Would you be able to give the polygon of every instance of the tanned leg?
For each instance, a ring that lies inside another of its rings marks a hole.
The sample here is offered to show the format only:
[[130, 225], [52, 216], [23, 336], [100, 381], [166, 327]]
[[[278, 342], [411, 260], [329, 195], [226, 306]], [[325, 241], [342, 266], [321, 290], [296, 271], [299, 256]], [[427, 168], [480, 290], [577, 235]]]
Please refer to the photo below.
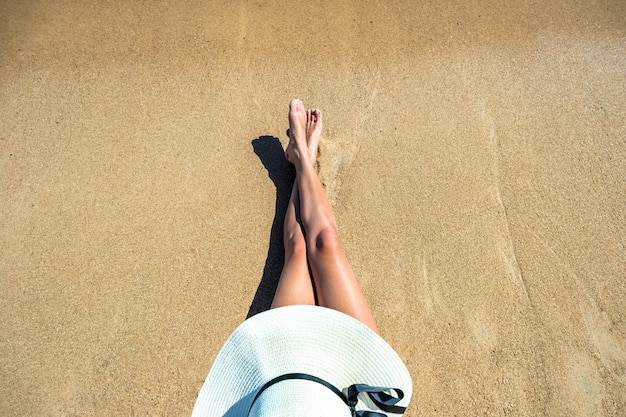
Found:
[[[300, 195], [300, 217], [305, 233], [307, 255], [313, 276], [319, 304], [345, 313], [359, 320], [376, 332], [378, 332], [373, 316], [350, 265], [340, 245], [337, 228], [333, 212], [315, 168], [307, 144], [305, 135], [294, 133], [286, 150], [286, 157], [296, 167], [296, 179]], [[309, 115], [314, 116], [309, 125], [309, 131], [316, 132], [318, 139], [322, 128], [322, 115], [318, 110], [312, 110]], [[304, 107], [299, 100], [293, 100], [290, 104], [290, 121], [292, 110], [302, 120], [300, 113], [306, 114]]]
[[285, 259], [283, 268], [272, 304], [271, 308], [281, 307], [291, 305], [299, 305], [303, 304], [314, 305], [315, 301], [311, 278], [309, 272], [306, 251], [306, 242], [296, 216], [298, 200], [298, 187], [294, 184], [291, 195], [285, 218], [283, 235], [285, 251]]
[[[284, 224], [284, 230], [285, 262], [271, 308], [302, 304], [315, 304], [315, 299], [312, 281], [309, 273], [306, 250], [306, 244], [299, 216], [300, 206], [298, 182], [295, 180], [286, 213]], [[315, 164], [318, 150], [319, 133], [308, 135], [309, 118], [315, 117], [309, 112], [305, 112], [302, 119], [301, 107], [295, 108], [289, 112], [290, 130], [290, 141], [294, 141], [294, 134], [306, 136], [306, 141], [312, 163]]]

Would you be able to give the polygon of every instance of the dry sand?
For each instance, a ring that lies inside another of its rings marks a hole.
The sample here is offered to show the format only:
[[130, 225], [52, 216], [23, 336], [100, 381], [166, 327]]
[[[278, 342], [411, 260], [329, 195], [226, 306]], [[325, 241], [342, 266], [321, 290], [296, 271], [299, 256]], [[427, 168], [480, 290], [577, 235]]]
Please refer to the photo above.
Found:
[[288, 100], [296, 96], [325, 113], [320, 172], [334, 205], [345, 249], [368, 297], [382, 333], [405, 360], [414, 378], [415, 392], [408, 416], [614, 416], [626, 414], [626, 3], [622, 1], [446, 1], [396, 2], [351, 0], [340, 2], [128, 2], [0, 1], [0, 415], [151, 415], [188, 416], [215, 355], [232, 330], [245, 318], [268, 307], [281, 265], [280, 225], [291, 171], [281, 156], [286, 137]]

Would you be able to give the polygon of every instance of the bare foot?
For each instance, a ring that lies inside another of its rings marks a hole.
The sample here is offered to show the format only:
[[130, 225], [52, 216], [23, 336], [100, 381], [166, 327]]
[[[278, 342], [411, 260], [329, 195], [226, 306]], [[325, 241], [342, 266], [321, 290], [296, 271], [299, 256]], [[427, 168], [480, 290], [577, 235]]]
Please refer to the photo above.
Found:
[[307, 138], [306, 132], [307, 118], [307, 113], [303, 104], [299, 99], [294, 99], [290, 102], [289, 109], [289, 116], [288, 116], [290, 127], [289, 132], [290, 140], [285, 152], [286, 158], [292, 163], [297, 166], [300, 161], [304, 158], [309, 158], [308, 152], [309, 153], [306, 140]]
[[307, 145], [310, 157], [313, 164], [316, 162], [318, 154], [318, 147], [321, 134], [323, 126], [322, 119], [322, 114], [320, 110], [315, 109], [311, 109], [306, 111], [307, 118], [306, 129], [306, 137]]

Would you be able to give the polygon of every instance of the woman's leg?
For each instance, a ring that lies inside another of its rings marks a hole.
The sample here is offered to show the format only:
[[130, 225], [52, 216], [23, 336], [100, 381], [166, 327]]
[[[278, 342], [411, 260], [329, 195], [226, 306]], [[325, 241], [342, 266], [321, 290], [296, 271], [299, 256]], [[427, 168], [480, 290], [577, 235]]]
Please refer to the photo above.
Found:
[[[271, 308], [274, 308], [291, 305], [306, 304], [315, 305], [315, 298], [313, 284], [309, 273], [306, 250], [306, 244], [300, 219], [300, 202], [298, 182], [296, 179], [293, 186], [285, 217], [283, 238], [285, 247], [285, 262]], [[317, 133], [305, 136], [311, 162], [315, 164], [317, 156], [320, 133]], [[290, 139], [296, 127], [290, 125]]]
[[314, 293], [311, 278], [309, 272], [306, 251], [306, 245], [301, 226], [298, 220], [299, 204], [299, 192], [297, 182], [295, 182], [293, 187], [284, 222], [284, 234], [285, 258], [284, 265], [271, 307], [274, 308], [291, 305], [305, 304], [314, 305], [315, 301]]
[[[319, 303], [320, 305], [341, 311], [359, 320], [377, 332], [375, 321], [350, 265], [339, 243], [337, 228], [332, 209], [314, 166], [306, 140], [307, 114], [302, 103], [298, 100], [291, 100], [289, 117], [292, 134], [286, 152], [287, 159], [296, 166], [296, 180], [300, 194], [300, 215], [305, 234], [308, 260], [312, 271]], [[311, 134], [320, 135], [322, 127], [321, 111], [310, 112], [308, 127]]]

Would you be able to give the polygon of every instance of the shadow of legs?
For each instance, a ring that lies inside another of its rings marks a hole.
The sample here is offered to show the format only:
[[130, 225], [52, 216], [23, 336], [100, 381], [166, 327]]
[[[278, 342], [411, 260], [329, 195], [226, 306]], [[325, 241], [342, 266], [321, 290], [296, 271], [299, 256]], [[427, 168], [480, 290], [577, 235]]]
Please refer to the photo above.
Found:
[[270, 308], [278, 284], [284, 261], [283, 228], [284, 218], [290, 196], [291, 189], [295, 178], [295, 171], [292, 165], [285, 159], [282, 145], [278, 138], [271, 136], [261, 136], [251, 141], [253, 149], [267, 170], [269, 176], [276, 188], [276, 197], [275, 214], [271, 229], [268, 252], [261, 280], [250, 307], [247, 318], [251, 317]]

